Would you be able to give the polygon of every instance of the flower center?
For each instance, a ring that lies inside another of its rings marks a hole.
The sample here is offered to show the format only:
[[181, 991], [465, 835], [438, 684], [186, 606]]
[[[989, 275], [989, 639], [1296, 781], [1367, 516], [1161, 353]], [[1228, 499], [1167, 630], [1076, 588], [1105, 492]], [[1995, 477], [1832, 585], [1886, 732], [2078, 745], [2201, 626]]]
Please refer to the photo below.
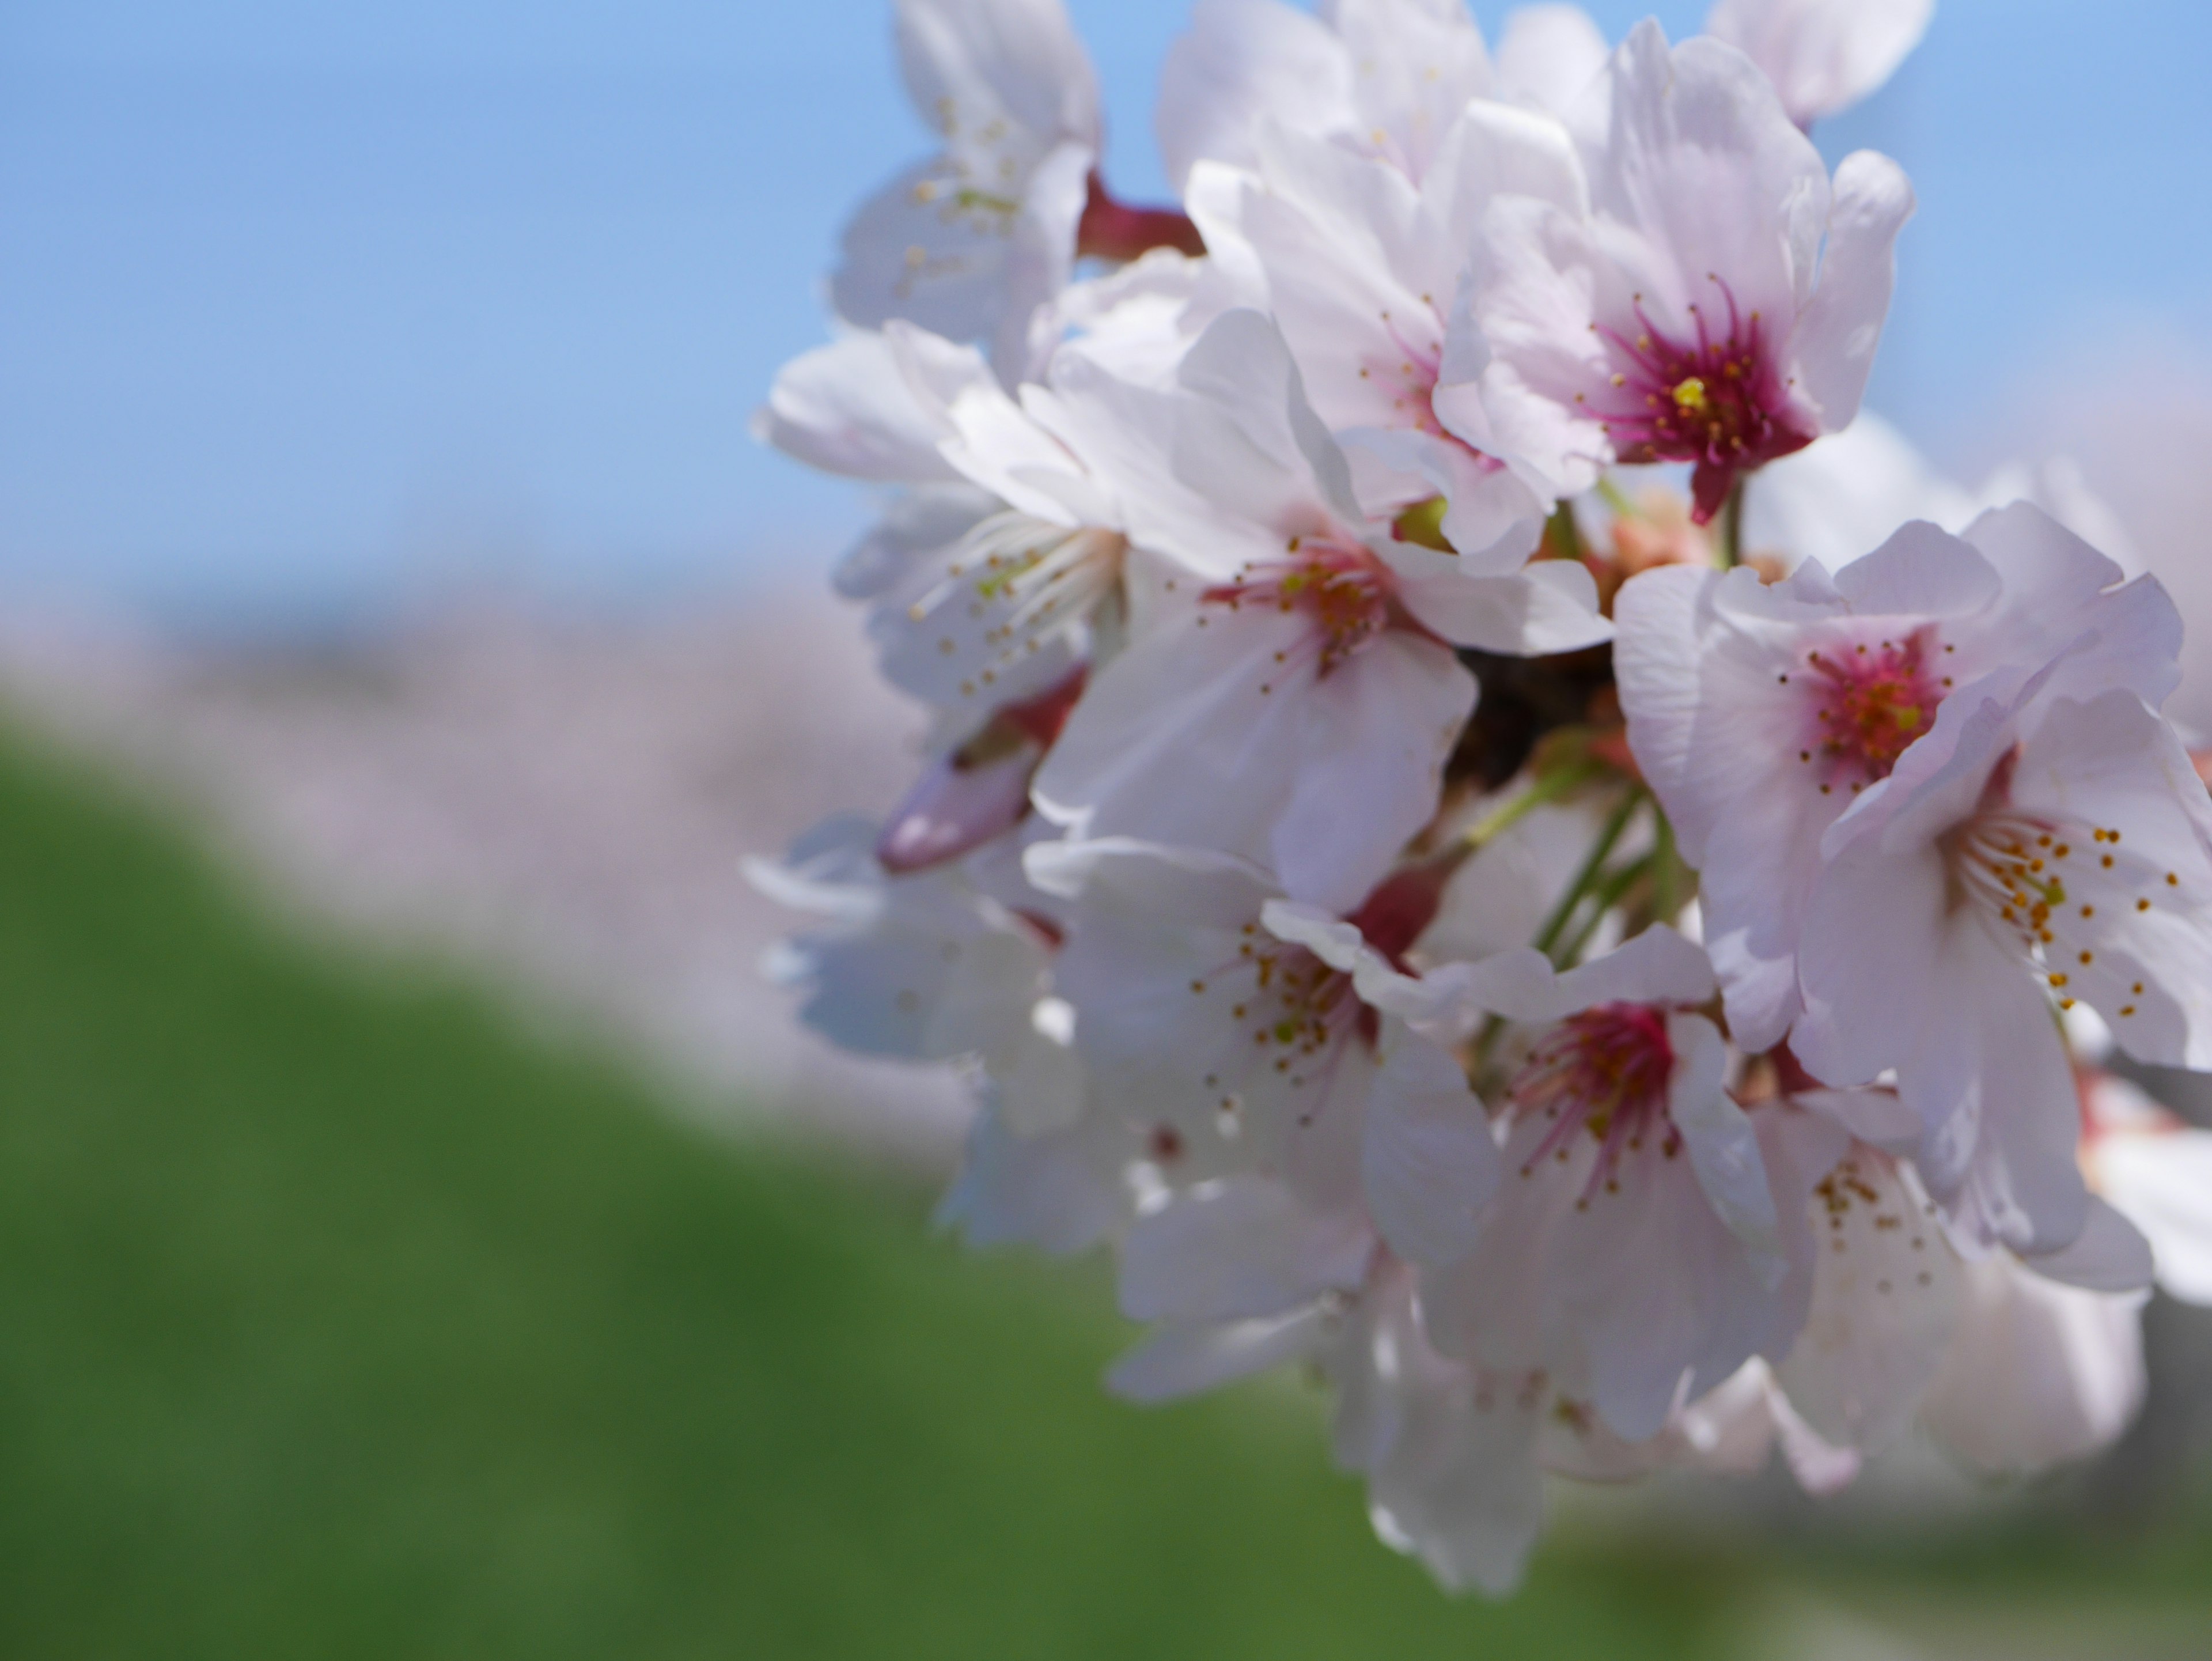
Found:
[[1346, 974], [1332, 968], [1307, 949], [1279, 941], [1255, 922], [1244, 924], [1236, 958], [1188, 984], [1194, 996], [1212, 995], [1228, 1003], [1228, 1018], [1249, 1036], [1249, 1064], [1231, 1062], [1228, 1075], [1209, 1072], [1202, 1082], [1216, 1097], [1217, 1127], [1226, 1138], [1243, 1135], [1247, 1092], [1260, 1081], [1246, 1068], [1274, 1074], [1285, 1086], [1302, 1092], [1313, 1086], [1313, 1094], [1296, 1113], [1296, 1129], [1310, 1129], [1325, 1103], [1327, 1086], [1346, 1041], [1358, 1033], [1373, 1039], [1372, 1019]]
[[944, 630], [934, 648], [942, 657], [974, 669], [959, 684], [966, 697], [987, 694], [1006, 673], [1042, 649], [1048, 639], [1085, 621], [1117, 587], [1127, 541], [1120, 532], [1099, 527], [1067, 528], [1009, 510], [984, 520], [969, 532], [944, 583], [908, 608], [908, 622]]
[[1585, 1209], [1598, 1190], [1618, 1193], [1620, 1161], [1654, 1143], [1665, 1159], [1677, 1158], [1683, 1144], [1668, 1111], [1668, 1091], [1674, 1061], [1663, 1008], [1617, 1002], [1579, 1012], [1561, 1021], [1538, 1044], [1508, 1090], [1509, 1110], [1522, 1116], [1540, 1113], [1553, 1123], [1523, 1164], [1521, 1175], [1528, 1178], [1547, 1157], [1565, 1164], [1578, 1136], [1586, 1130], [1599, 1146], [1577, 1206]]
[[1823, 794], [1842, 782], [1854, 794], [1889, 776], [1902, 753], [1929, 729], [1949, 684], [1929, 667], [1941, 649], [1930, 628], [1922, 628], [1905, 638], [1810, 650], [1806, 658], [1808, 672], [1803, 678], [1812, 706], [1813, 730], [1807, 747], [1800, 749], [1800, 762], [1817, 768]]
[[2163, 869], [2123, 842], [2122, 832], [2064, 814], [2028, 811], [2003, 804], [2001, 772], [1989, 805], [1941, 837], [1951, 910], [1971, 908], [2002, 943], [2016, 949], [2039, 973], [2063, 1009], [2083, 996], [2108, 1018], [2124, 1020], [2141, 1012], [2147, 990], [2142, 964], [2152, 953], [2138, 932], [2168, 905], [2197, 903], [2178, 872]]
[[1289, 558], [1243, 568], [1231, 582], [1206, 590], [1202, 600], [1236, 611], [1248, 605], [1271, 605], [1283, 614], [1303, 613], [1313, 625], [1308, 640], [1318, 660], [1318, 674], [1324, 677], [1361, 649], [1393, 622], [1389, 574], [1366, 548], [1356, 543], [1294, 537], [1287, 543]]
[[1794, 425], [1786, 387], [1778, 380], [1765, 344], [1760, 313], [1741, 315], [1728, 283], [1709, 273], [1726, 306], [1727, 328], [1721, 335], [1698, 303], [1687, 306], [1697, 332], [1694, 344], [1669, 339], [1651, 323], [1639, 295], [1634, 299], [1634, 333], [1593, 324], [1609, 351], [1613, 398], [1601, 401], [1597, 411], [1622, 463], [1693, 461], [1693, 517], [1698, 524], [1708, 523], [1724, 503], [1739, 474], [1806, 447], [1815, 435]]

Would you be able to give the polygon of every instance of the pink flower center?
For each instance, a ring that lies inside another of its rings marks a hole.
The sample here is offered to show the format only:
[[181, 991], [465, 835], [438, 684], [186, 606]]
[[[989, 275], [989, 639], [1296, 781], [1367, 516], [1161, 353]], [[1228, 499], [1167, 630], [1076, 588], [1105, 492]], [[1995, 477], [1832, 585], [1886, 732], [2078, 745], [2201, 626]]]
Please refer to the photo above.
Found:
[[1741, 473], [1804, 447], [1816, 435], [1796, 426], [1787, 388], [1778, 378], [1765, 342], [1760, 313], [1741, 315], [1729, 284], [1709, 274], [1726, 304], [1727, 331], [1720, 336], [1698, 303], [1687, 306], [1697, 332], [1694, 344], [1668, 338], [1650, 321], [1640, 295], [1634, 299], [1634, 333], [1593, 324], [1609, 350], [1612, 395], [1596, 410], [1622, 463], [1693, 461], [1693, 520], [1701, 526], [1715, 517]]
[[1931, 628], [1922, 628], [1904, 639], [1832, 645], [1806, 653], [1807, 672], [1796, 678], [1810, 703], [1812, 729], [1799, 753], [1801, 764], [1814, 768], [1824, 795], [1842, 782], [1854, 794], [1889, 776], [1904, 751], [1929, 730], [1949, 683], [1929, 667], [1941, 650]]
[[1541, 1114], [1553, 1123], [1522, 1167], [1522, 1176], [1528, 1177], [1548, 1158], [1565, 1164], [1577, 1137], [1586, 1130], [1598, 1143], [1597, 1153], [1577, 1205], [1586, 1208], [1598, 1189], [1617, 1194], [1621, 1159], [1654, 1144], [1666, 1159], [1678, 1157], [1682, 1143], [1668, 1110], [1668, 1092], [1675, 1061], [1662, 1008], [1618, 1002], [1583, 1010], [1565, 1019], [1540, 1042], [1508, 1091], [1510, 1109], [1518, 1115]]
[[1318, 675], [1325, 677], [1395, 622], [1390, 574], [1366, 548], [1354, 542], [1294, 537], [1288, 543], [1289, 558], [1242, 568], [1231, 581], [1205, 591], [1202, 601], [1237, 611], [1247, 605], [1272, 606], [1283, 614], [1303, 613], [1312, 624], [1307, 643], [1318, 661]]

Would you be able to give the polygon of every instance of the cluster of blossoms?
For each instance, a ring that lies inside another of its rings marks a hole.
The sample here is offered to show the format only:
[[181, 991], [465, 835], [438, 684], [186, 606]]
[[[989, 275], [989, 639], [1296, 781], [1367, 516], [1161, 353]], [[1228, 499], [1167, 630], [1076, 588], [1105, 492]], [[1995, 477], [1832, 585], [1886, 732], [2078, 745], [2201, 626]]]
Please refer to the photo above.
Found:
[[840, 569], [894, 684], [932, 711], [927, 762], [887, 820], [833, 820], [755, 878], [821, 922], [778, 955], [811, 1025], [856, 1051], [969, 1066], [981, 1106], [948, 1212], [973, 1240], [1116, 1251], [1123, 1310], [1151, 1329], [1109, 1382], [1151, 1401], [1299, 1362], [1334, 1391], [1334, 1457], [1368, 1481], [1376, 1528], [1450, 1585], [1509, 1588], [1539, 1530], [1546, 1474], [1610, 1482], [1668, 1467], [1748, 1470], [1778, 1450], [1807, 1488], [1829, 1491], [1916, 1423], [1976, 1469], [2022, 1471], [2087, 1452], [2117, 1434], [2140, 1395], [2139, 1309], [2150, 1285], [2212, 1300], [2212, 1144], [2098, 1064], [2113, 1045], [2143, 1063], [2212, 1068], [2212, 800], [2158, 707], [2177, 683], [2180, 622], [2163, 590], [2090, 546], [2073, 494], [1981, 505], [1894, 464], [1896, 441], [1859, 410], [1913, 196], [1895, 163], [1864, 152], [1828, 169], [1804, 129], [1881, 84], [1921, 33], [1927, 0], [1719, 0], [1705, 35], [1673, 46], [1648, 21], [1613, 46], [1572, 6], [1516, 12], [1492, 51], [1456, 0], [1203, 0], [1165, 66], [1159, 135], [1180, 206], [1132, 209], [1104, 186], [1097, 88], [1057, 0], [899, 0], [901, 63], [942, 145], [862, 206], [832, 283], [837, 336], [782, 372], [758, 430], [801, 460], [885, 488], [883, 516]]

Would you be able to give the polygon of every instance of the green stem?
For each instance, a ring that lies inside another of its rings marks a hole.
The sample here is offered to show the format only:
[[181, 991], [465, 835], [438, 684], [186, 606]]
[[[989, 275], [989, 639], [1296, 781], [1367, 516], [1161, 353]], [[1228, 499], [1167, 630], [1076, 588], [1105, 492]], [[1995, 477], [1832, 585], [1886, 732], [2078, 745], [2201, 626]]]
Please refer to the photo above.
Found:
[[1747, 479], [1740, 476], [1734, 484], [1721, 515], [1718, 541], [1718, 551], [1723, 569], [1733, 569], [1743, 563], [1743, 520]]
[[1663, 810], [1655, 809], [1655, 830], [1656, 843], [1652, 856], [1653, 920], [1673, 925], [1681, 908], [1677, 879], [1680, 863], [1676, 853], [1674, 835], [1669, 820]]
[[1583, 760], [1561, 766], [1539, 776], [1528, 789], [1490, 814], [1467, 830], [1462, 841], [1470, 850], [1479, 850], [1537, 807], [1560, 798], [1599, 776], [1605, 770], [1600, 762]]
[[1583, 558], [1587, 551], [1570, 502], [1562, 500], [1557, 505], [1547, 523], [1545, 540], [1560, 557]]
[[[1559, 933], [1563, 930], [1647, 794], [1641, 786], [1632, 788], [1607, 820], [1583, 863], [1531, 943], [1549, 955]], [[1469, 1068], [1469, 1079], [1479, 1081], [1488, 1067], [1492, 1053], [1507, 1023], [1494, 1014], [1486, 1019], [1477, 1037]], [[1597, 915], [1601, 917], [1609, 901], [1601, 902]]]
[[1610, 475], [1601, 475], [1595, 488], [1601, 496], [1617, 514], [1626, 516], [1635, 515], [1638, 510]]
[[1577, 874], [1532, 942], [1537, 949], [1549, 953], [1635, 812], [1646, 797], [1641, 786], [1630, 789], [1605, 825]]
[[1656, 855], [1649, 855], [1622, 867], [1608, 875], [1606, 880], [1592, 891], [1593, 909], [1572, 937], [1553, 958], [1562, 970], [1575, 964], [1610, 910], [1636, 882], [1652, 870]]

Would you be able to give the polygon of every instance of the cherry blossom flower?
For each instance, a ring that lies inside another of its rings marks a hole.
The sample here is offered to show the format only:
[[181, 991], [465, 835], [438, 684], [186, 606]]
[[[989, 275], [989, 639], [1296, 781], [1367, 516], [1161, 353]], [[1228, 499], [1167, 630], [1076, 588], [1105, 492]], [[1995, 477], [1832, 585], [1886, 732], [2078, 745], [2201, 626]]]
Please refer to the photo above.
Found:
[[2033, 676], [2065, 654], [2057, 678], [2040, 683], [2045, 696], [2118, 684], [2156, 702], [2172, 688], [2179, 621], [2155, 584], [2120, 585], [2118, 569], [2034, 508], [2016, 508], [1983, 519], [1960, 539], [1926, 525], [1907, 525], [1879, 549], [1831, 575], [1814, 561], [1770, 587], [1752, 574], [1674, 565], [1631, 580], [1615, 603], [1622, 635], [1614, 654], [1633, 752], [1667, 811], [1686, 860], [1706, 874], [1701, 890], [1707, 940], [1723, 981], [1731, 1031], [1753, 1052], [1779, 1043], [1802, 1007], [1795, 965], [1799, 932], [1830, 827], [1883, 785], [1907, 751], [1930, 733], [1954, 692], [1992, 675]]
[[2037, 697], [2064, 662], [2011, 690], [2001, 684], [1947, 703], [1928, 739], [1899, 759], [1889, 788], [1847, 815], [1823, 839], [1824, 868], [1806, 907], [1797, 965], [1806, 1011], [1792, 1030], [1791, 1045], [1816, 1076], [1855, 1083], [1890, 1068], [1928, 1130], [1917, 1162], [1938, 1195], [1956, 1197], [1974, 1226], [2022, 1251], [2056, 1250], [2075, 1238], [2087, 1213], [2075, 1155], [2076, 1102], [2049, 1005], [2081, 1000], [2099, 1010], [2130, 1052], [2151, 1062], [2204, 1068], [2212, 1058], [2212, 812], [2180, 744], [2133, 691], [2120, 689], [2083, 700]]
[[1534, 548], [1548, 505], [1500, 460], [1471, 447], [1440, 424], [1431, 401], [1444, 365], [1448, 326], [1482, 212], [1500, 192], [1544, 196], [1579, 210], [1582, 182], [1565, 129], [1499, 103], [1472, 102], [1443, 132], [1432, 163], [1417, 186], [1392, 161], [1267, 122], [1256, 136], [1249, 168], [1205, 161], [1194, 170], [1186, 196], [1218, 268], [1240, 280], [1245, 302], [1270, 314], [1283, 332], [1316, 412], [1346, 444], [1362, 509], [1387, 520], [1429, 498], [1443, 496], [1442, 534], [1460, 554], [1522, 561]]
[[1569, 649], [1607, 636], [1588, 571], [1565, 560], [1501, 569], [1395, 539], [1361, 514], [1342, 453], [1313, 415], [1279, 331], [1254, 313], [1237, 311], [1218, 319], [1185, 358], [1173, 415], [1149, 429], [1155, 490], [1130, 488], [1131, 611], [1127, 648], [1094, 678], [1037, 775], [1034, 792], [1043, 812], [1083, 837], [1121, 836], [1238, 854], [1278, 873], [1291, 897], [1342, 910], [1356, 904], [1436, 810], [1440, 770], [1475, 698], [1475, 683], [1451, 651], [1459, 643], [1509, 651]]
[[1833, 1493], [1916, 1425], [1975, 1472], [2028, 1473], [2109, 1443], [2141, 1401], [2145, 1288], [2212, 1304], [2212, 1142], [2101, 1065], [2212, 1066], [2212, 795], [2160, 708], [2179, 678], [2179, 617], [2069, 469], [2005, 469], [1978, 493], [1948, 484], [1860, 405], [1912, 194], [1893, 162], [1861, 152], [1830, 173], [1802, 130], [1881, 85], [1927, 25], [1929, 0], [1718, 0], [1705, 37], [1674, 47], [1649, 22], [1615, 50], [1576, 7], [1534, 6], [1507, 20], [1494, 63], [1460, 0], [1201, 0], [1164, 77], [1160, 133], [1184, 211], [1127, 208], [1099, 182], [1097, 91], [1058, 0], [899, 0], [904, 67], [945, 146], [861, 209], [832, 289], [848, 332], [786, 367], [754, 424], [765, 442], [884, 492], [878, 518], [837, 568], [890, 682], [929, 711], [921, 771], [887, 818], [832, 820], [752, 877], [814, 920], [771, 959], [811, 1025], [847, 1049], [963, 1068], [977, 1116], [940, 1217], [975, 1244], [1112, 1252], [1121, 1311], [1147, 1329], [1108, 1379], [1125, 1397], [1161, 1401], [1294, 1363], [1334, 1392], [1331, 1452], [1365, 1482], [1376, 1532], [1449, 1586], [1510, 1590], [1541, 1529], [1547, 1481], [1757, 1469], [1778, 1451], [1808, 1493]]
[[1914, 202], [1896, 164], [1869, 151], [1846, 157], [1833, 179], [1753, 66], [1733, 49], [1702, 38], [1670, 48], [1655, 22], [1632, 33], [1576, 109], [1572, 125], [1589, 184], [1589, 216], [1537, 198], [1494, 203], [1480, 238], [1467, 360], [1484, 362], [1479, 375], [1440, 387], [1434, 402], [1442, 423], [1481, 451], [1512, 460], [1545, 495], [1577, 495], [1609, 463], [1692, 462], [1694, 508], [1701, 523], [1716, 514], [1741, 475], [1846, 425], [1856, 412], [1890, 300], [1893, 242]]
[[2148, 708], [2173, 685], [2179, 620], [2154, 583], [2120, 584], [2118, 570], [2032, 508], [1986, 516], [1962, 541], [1915, 526], [1831, 581], [1814, 565], [1770, 591], [1748, 575], [1656, 570], [1622, 590], [1620, 670], [1632, 745], [1675, 825], [1686, 858], [1708, 873], [1702, 902], [1737, 1042], [1756, 1050], [1789, 1037], [1805, 1065], [1830, 1083], [1862, 1084], [1892, 1068], [1927, 1129], [1919, 1166], [1936, 1194], [1978, 1217], [1976, 1226], [2024, 1251], [2063, 1247], [2082, 1223], [2086, 1196], [2073, 1165], [2074, 1095], [2045, 996], [2090, 1001], [2146, 1059], [2203, 1058], [2203, 905], [2212, 879], [2200, 842], [2206, 810], [2179, 745]]
[[[1669, 929], [1658, 927], [1604, 957], [1562, 974], [1528, 948], [1464, 967], [1451, 985], [1462, 1007], [1502, 1016], [1525, 1029], [1525, 1050], [1505, 1094], [1505, 1179], [1473, 1252], [1426, 1278], [1424, 1306], [1436, 1342], [1492, 1368], [1540, 1368], [1586, 1392], [1609, 1427], [1633, 1441], [1656, 1434], [1677, 1402], [1717, 1386], [1753, 1354], [1787, 1349], [1809, 1295], [1811, 1250], [1802, 1240], [1803, 1198], [1832, 1163], [1840, 1133], [1771, 1113], [1747, 1114], [1728, 1096], [1726, 1045], [1698, 1007], [1712, 999], [1716, 983], [1703, 952]], [[1831, 1146], [1828, 1158], [1796, 1144], [1800, 1131]]]
[[1031, 879], [1047, 891], [1075, 898], [1055, 984], [1074, 1010], [1077, 1045], [1091, 1068], [1106, 1109], [1143, 1125], [1154, 1138], [1158, 1163], [1171, 1182], [1234, 1167], [1285, 1182], [1308, 1210], [1360, 1219], [1413, 1262], [1446, 1261], [1472, 1243], [1476, 1220], [1498, 1182], [1497, 1155], [1486, 1115], [1453, 1057], [1405, 1024], [1422, 1006], [1392, 986], [1361, 990], [1370, 962], [1400, 959], [1434, 916], [1445, 872], [1413, 866], [1386, 880], [1346, 920], [1285, 904], [1271, 876], [1231, 856], [1105, 838], [1084, 843], [1041, 843], [1027, 858]]
[[1919, 42], [1934, 11], [1934, 0], [1717, 0], [1705, 25], [1710, 34], [1742, 51], [1768, 76], [1789, 114], [1802, 127], [1840, 113], [1879, 89]]
[[904, 318], [951, 340], [989, 340], [995, 362], [1013, 378], [1026, 371], [1031, 358], [1030, 319], [1066, 283], [1103, 137], [1092, 69], [1058, 0], [897, 0], [899, 58], [909, 96], [945, 144], [939, 154], [902, 171], [863, 204], [848, 226], [831, 293], [840, 316], [864, 328]]

